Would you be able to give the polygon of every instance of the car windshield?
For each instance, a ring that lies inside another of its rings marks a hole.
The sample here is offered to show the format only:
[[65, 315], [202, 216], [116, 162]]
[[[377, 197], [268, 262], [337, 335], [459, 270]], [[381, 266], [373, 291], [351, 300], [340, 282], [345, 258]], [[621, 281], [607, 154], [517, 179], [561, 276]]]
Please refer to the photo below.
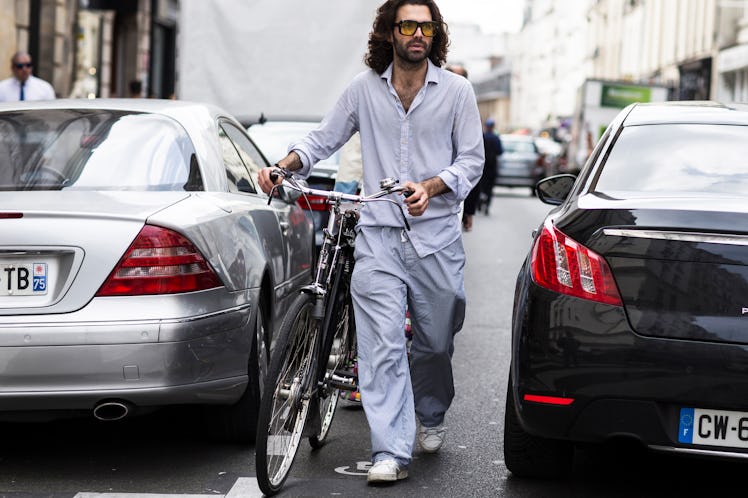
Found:
[[626, 127], [619, 136], [599, 175], [594, 190], [615, 197], [617, 191], [655, 193], [694, 193], [701, 194], [724, 193], [748, 197], [748, 127], [731, 125], [669, 124], [665, 125], [646, 125]]
[[54, 109], [7, 112], [0, 114], [0, 190], [8, 191], [19, 190], [203, 190], [192, 143], [184, 130], [176, 121], [161, 115], [94, 109]]
[[[250, 136], [272, 165], [287, 155], [289, 145], [305, 137], [307, 133], [317, 128], [320, 123], [312, 122], [266, 122], [266, 123], [253, 125], [248, 128], [248, 132]], [[325, 160], [320, 161], [317, 166], [322, 165], [337, 166], [339, 162], [339, 152], [335, 152], [332, 156]]]

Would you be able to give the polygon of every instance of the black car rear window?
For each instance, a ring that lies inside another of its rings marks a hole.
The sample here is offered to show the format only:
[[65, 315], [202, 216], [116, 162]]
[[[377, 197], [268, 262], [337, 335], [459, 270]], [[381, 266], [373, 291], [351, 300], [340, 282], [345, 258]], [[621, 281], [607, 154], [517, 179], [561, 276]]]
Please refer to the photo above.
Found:
[[55, 190], [68, 189], [91, 190], [204, 190], [192, 143], [185, 131], [177, 122], [167, 117], [155, 114], [93, 109], [53, 109], [6, 112], [0, 114], [0, 190]]
[[748, 196], [748, 127], [732, 125], [678, 124], [632, 126], [624, 128], [614, 145], [600, 172], [594, 190], [614, 196], [616, 191], [627, 191], [655, 193], [697, 193], [701, 194], [724, 193]]

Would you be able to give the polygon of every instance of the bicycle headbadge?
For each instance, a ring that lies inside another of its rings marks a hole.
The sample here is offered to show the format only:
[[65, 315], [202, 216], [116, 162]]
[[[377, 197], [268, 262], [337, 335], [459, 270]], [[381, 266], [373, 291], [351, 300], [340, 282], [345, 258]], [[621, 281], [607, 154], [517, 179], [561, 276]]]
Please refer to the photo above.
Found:
[[391, 189], [393, 187], [400, 182], [396, 179], [392, 178], [385, 178], [381, 180], [380, 181], [380, 189], [385, 190]]

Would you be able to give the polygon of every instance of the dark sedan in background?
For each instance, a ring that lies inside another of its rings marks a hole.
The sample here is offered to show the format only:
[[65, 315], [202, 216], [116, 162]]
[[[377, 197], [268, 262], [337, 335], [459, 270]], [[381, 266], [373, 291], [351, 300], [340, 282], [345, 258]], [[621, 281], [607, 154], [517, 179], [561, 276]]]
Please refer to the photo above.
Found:
[[2, 104], [0, 113], [0, 420], [28, 420], [28, 414], [50, 418], [83, 415], [109, 421], [171, 405], [203, 405], [212, 423], [200, 427], [235, 442], [254, 439], [258, 405], [274, 330], [300, 287], [310, 281], [313, 244], [312, 226], [293, 198], [275, 197], [270, 204], [255, 183], [258, 169], [268, 165], [237, 120], [216, 107], [194, 103], [146, 99], [80, 100]]
[[548, 477], [565, 475], [571, 469], [575, 443], [600, 443], [616, 438], [632, 439], [654, 450], [704, 456], [748, 458], [748, 107], [704, 102], [632, 105], [623, 110], [605, 132], [578, 178], [562, 175], [540, 181], [537, 194], [543, 201], [558, 205], [541, 224], [517, 281], [513, 316], [512, 359], [507, 397], [504, 448], [506, 466], [516, 475]]

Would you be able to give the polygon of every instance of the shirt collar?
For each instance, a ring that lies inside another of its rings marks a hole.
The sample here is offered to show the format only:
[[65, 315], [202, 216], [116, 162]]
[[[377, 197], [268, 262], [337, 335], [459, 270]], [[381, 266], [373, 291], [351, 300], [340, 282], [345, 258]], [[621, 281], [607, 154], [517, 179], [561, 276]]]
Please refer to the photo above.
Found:
[[[428, 67], [426, 77], [426, 83], [432, 83], [439, 84], [439, 73], [440, 69], [429, 59], [427, 59]], [[391, 83], [394, 62], [391, 62], [385, 70], [380, 77], [386, 80]]]

